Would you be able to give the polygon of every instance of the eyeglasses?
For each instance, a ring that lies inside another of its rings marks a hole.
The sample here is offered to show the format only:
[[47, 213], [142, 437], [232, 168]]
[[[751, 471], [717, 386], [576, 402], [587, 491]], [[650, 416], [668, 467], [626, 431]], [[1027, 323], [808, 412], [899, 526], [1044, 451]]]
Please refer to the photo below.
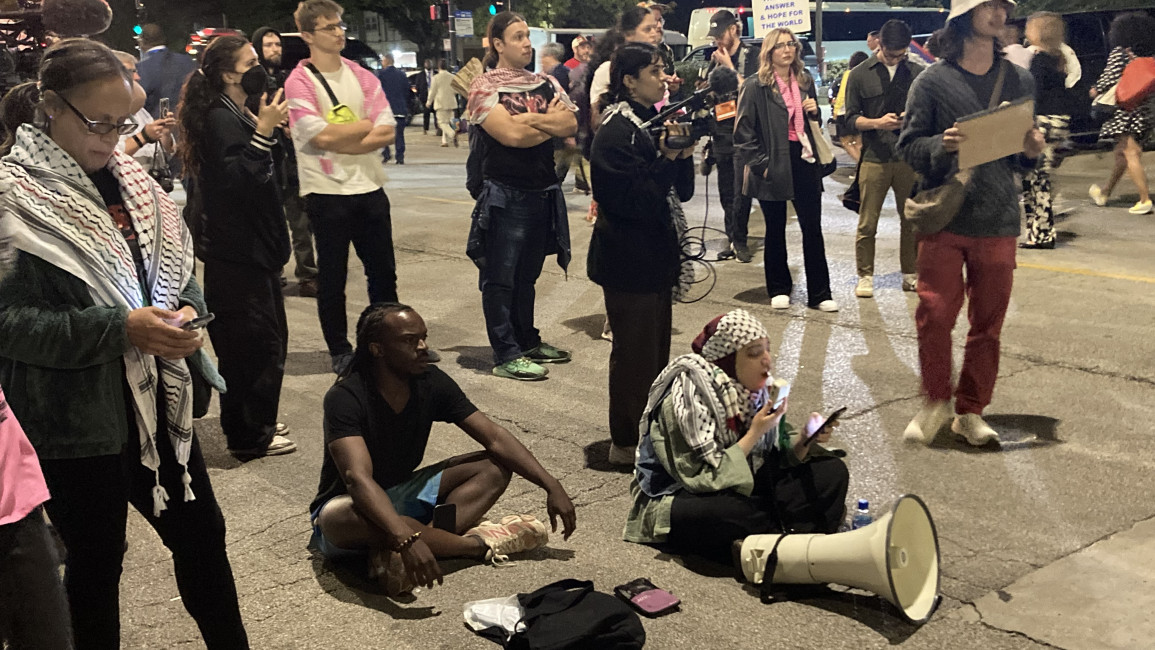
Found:
[[103, 122], [90, 120], [65, 98], [58, 94], [58, 96], [71, 111], [86, 125], [87, 129], [91, 134], [98, 135], [105, 135], [115, 130], [119, 135], [127, 135], [135, 132], [138, 128], [138, 124], [133, 118], [129, 117], [119, 123]]
[[321, 27], [317, 27], [310, 31], [315, 33], [320, 32], [334, 33], [347, 31], [348, 26], [345, 22], [340, 22]]
[[775, 51], [787, 47], [800, 50], [801, 46], [800, 42], [792, 40], [788, 42], [778, 43], [771, 47], [771, 51]]
[[884, 49], [880, 50], [884, 59], [891, 60], [901, 60], [907, 58], [909, 52], [909, 48], [905, 49], [893, 51]]

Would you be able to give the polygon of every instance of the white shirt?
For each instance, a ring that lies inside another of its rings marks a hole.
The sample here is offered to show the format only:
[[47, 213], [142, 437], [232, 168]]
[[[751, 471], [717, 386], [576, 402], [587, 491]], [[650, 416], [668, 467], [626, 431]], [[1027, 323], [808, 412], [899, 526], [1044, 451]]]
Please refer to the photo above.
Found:
[[592, 79], [590, 87], [590, 94], [589, 96], [591, 105], [596, 104], [600, 99], [602, 95], [608, 91], [610, 80], [610, 61], [604, 61], [596, 70]]
[[883, 64], [888, 71], [890, 79], [893, 80], [895, 74], [898, 66], [896, 65], [892, 66]]
[[[298, 154], [300, 190], [301, 197], [312, 193], [342, 195], [352, 195], [368, 193], [382, 188], [386, 180], [380, 152], [356, 155], [325, 152], [324, 156], [336, 163], [333, 173], [324, 173], [318, 160], [316, 169], [303, 163], [314, 161], [310, 158], [307, 162]], [[322, 73], [339, 102], [350, 108], [354, 114], [365, 119], [363, 92], [356, 75], [343, 62], [340, 71]], [[316, 88], [319, 112], [324, 116], [333, 106], [325, 89], [312, 74], [308, 73]], [[397, 124], [391, 110], [384, 110], [375, 124]], [[298, 153], [309, 148], [298, 145]]]
[[[141, 108], [133, 117], [137, 124], [137, 128], [133, 133], [121, 136], [116, 147], [118, 151], [126, 152], [126, 144], [128, 140], [137, 135], [143, 133], [145, 126], [155, 120], [146, 109]], [[152, 167], [154, 158], [157, 154], [158, 143], [147, 143], [135, 152], [133, 156], [147, 172]], [[145, 139], [142, 134], [141, 139]]]

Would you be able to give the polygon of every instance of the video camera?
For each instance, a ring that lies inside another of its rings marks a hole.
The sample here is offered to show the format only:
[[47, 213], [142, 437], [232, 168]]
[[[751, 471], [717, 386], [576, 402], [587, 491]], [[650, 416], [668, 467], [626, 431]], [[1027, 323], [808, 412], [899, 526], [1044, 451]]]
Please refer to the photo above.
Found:
[[[707, 86], [696, 91], [690, 97], [665, 107], [653, 118], [642, 124], [641, 129], [651, 134], [659, 147], [664, 136], [667, 148], [674, 149], [683, 149], [691, 146], [700, 139], [710, 134], [711, 121], [715, 119], [714, 107], [720, 97], [728, 96], [738, 90], [738, 76], [735, 70], [726, 67], [718, 66], [708, 75]], [[688, 135], [667, 135], [666, 123], [672, 120], [679, 123], [690, 123], [690, 131]]]

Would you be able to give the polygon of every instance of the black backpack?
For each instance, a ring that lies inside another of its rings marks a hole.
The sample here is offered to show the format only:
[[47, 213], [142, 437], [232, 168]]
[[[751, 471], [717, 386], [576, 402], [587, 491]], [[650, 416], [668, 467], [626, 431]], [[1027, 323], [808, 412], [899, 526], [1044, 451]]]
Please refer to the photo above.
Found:
[[643, 648], [645, 641], [645, 631], [637, 614], [618, 598], [594, 590], [592, 581], [566, 579], [545, 586], [531, 593], [518, 594], [518, 600], [526, 612], [522, 621], [526, 626], [525, 630], [508, 639], [500, 626], [481, 630], [479, 634], [512, 650], [581, 650], [595, 647], [601, 650], [633, 650]]

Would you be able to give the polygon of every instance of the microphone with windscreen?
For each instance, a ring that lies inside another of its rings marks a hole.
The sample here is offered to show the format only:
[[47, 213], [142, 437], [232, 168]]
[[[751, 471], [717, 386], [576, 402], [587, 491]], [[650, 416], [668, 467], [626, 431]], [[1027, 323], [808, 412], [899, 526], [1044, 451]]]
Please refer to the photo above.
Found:
[[108, 29], [112, 20], [112, 10], [104, 0], [44, 0], [42, 7], [42, 22], [45, 28], [63, 37], [90, 36], [102, 33]]
[[735, 70], [720, 65], [709, 73], [706, 86], [696, 91], [688, 97], [665, 107], [655, 116], [643, 124], [641, 128], [659, 139], [666, 132], [665, 125], [668, 121], [687, 122], [691, 124], [690, 133], [684, 136], [666, 136], [666, 144], [671, 149], [686, 148], [710, 133], [709, 123], [714, 117], [713, 107], [718, 100], [738, 91], [738, 76]]

